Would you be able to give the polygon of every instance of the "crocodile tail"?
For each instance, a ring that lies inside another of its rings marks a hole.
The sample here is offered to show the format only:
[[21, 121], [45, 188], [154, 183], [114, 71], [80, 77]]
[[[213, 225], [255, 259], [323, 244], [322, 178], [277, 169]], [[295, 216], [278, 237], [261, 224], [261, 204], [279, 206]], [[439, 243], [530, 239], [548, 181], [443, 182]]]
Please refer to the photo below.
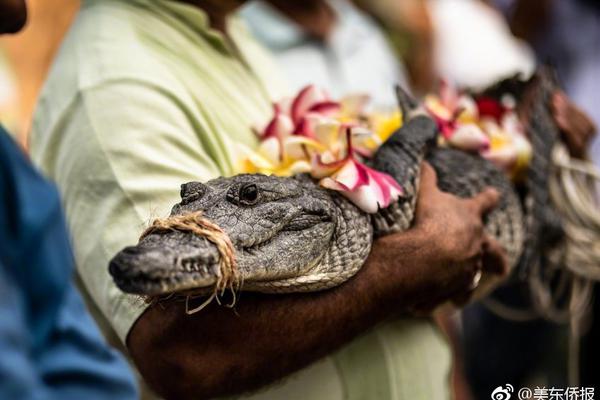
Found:
[[557, 243], [564, 237], [564, 233], [559, 215], [551, 204], [548, 182], [551, 171], [551, 156], [553, 148], [559, 140], [560, 133], [550, 110], [550, 104], [552, 96], [558, 86], [553, 73], [547, 68], [542, 68], [532, 79], [529, 92], [525, 97], [526, 128], [533, 148], [533, 157], [526, 176], [526, 183], [528, 195], [528, 201], [526, 201], [526, 211], [528, 215], [527, 239], [524, 254], [521, 260], [523, 274], [534, 264], [539, 262], [542, 255], [542, 250]]

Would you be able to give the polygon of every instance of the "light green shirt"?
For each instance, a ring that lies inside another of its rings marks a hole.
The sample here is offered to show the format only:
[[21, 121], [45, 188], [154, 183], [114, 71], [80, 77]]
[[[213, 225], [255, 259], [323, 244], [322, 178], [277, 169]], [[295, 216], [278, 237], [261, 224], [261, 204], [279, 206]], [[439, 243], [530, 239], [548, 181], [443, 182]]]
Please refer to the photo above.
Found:
[[[108, 273], [108, 262], [123, 246], [135, 244], [140, 234], [153, 217], [167, 216], [171, 206], [179, 201], [179, 184], [193, 180], [205, 180], [234, 173], [235, 143], [254, 146], [256, 139], [250, 127], [266, 120], [271, 113], [271, 99], [282, 97], [282, 85], [272, 61], [236, 21], [230, 21], [229, 32], [234, 45], [208, 26], [207, 16], [195, 7], [167, 0], [91, 0], [85, 2], [57, 57], [42, 93], [33, 123], [31, 138], [31, 157], [60, 188], [73, 238], [76, 263], [85, 288], [122, 340], [145, 308], [141, 301], [118, 291]], [[447, 399], [449, 355], [445, 341], [428, 320], [410, 320], [389, 324], [364, 335], [339, 352], [253, 396], [262, 399]]]

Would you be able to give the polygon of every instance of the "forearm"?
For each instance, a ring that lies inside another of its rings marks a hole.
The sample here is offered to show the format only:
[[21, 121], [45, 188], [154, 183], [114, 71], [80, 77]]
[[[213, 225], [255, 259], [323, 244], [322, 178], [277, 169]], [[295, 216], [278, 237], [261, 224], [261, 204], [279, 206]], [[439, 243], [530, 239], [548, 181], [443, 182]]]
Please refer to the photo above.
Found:
[[[357, 276], [337, 288], [316, 293], [269, 295], [243, 293], [233, 310], [213, 304], [195, 315], [185, 315], [185, 306], [180, 303], [151, 307], [137, 322], [129, 337], [129, 348], [143, 376], [160, 394], [170, 398], [199, 398], [238, 393], [254, 389], [291, 373], [330, 353], [378, 323], [413, 306], [417, 291], [421, 291], [415, 271], [423, 271], [425, 258], [420, 257], [418, 235], [408, 233], [393, 239], [393, 250], [385, 240], [377, 241], [370, 257]], [[396, 262], [389, 262], [392, 256]]]

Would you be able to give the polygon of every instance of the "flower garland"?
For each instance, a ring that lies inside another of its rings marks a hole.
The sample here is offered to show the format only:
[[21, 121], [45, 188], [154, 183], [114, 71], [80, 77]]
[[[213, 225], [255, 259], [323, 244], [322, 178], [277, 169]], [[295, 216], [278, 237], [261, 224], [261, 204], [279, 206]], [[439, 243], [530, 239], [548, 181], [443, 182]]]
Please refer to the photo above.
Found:
[[324, 90], [311, 85], [301, 90], [295, 98], [283, 100], [274, 104], [274, 116], [264, 127], [255, 130], [261, 141], [257, 150], [242, 149], [244, 156], [239, 170], [244, 173], [259, 173], [289, 176], [299, 173], [310, 173], [313, 178], [318, 179], [321, 186], [340, 192], [365, 212], [374, 213], [396, 201], [402, 193], [402, 187], [390, 176], [367, 167], [362, 160], [371, 156], [388, 137], [402, 125], [402, 117], [399, 112], [383, 113], [366, 113], [369, 98], [363, 95], [349, 96], [338, 102], [332, 100]]
[[[402, 188], [391, 176], [368, 167], [363, 160], [372, 156], [380, 145], [394, 132], [402, 126], [403, 117], [399, 111], [385, 113], [379, 112], [367, 112], [368, 96], [362, 95], [349, 96], [335, 102], [326, 92], [312, 84], [302, 89], [296, 97], [284, 99], [273, 105], [273, 116], [267, 124], [255, 130], [261, 142], [255, 151], [242, 146], [242, 157], [238, 170], [242, 173], [261, 173], [270, 175], [289, 176], [300, 173], [308, 173], [326, 188], [338, 191], [365, 212], [374, 213], [396, 201], [402, 194]], [[439, 145], [455, 147], [470, 152], [475, 152], [494, 163], [514, 177], [526, 167], [531, 157], [531, 148], [515, 110], [515, 100], [506, 95], [501, 102], [488, 97], [472, 97], [458, 91], [449, 85], [442, 83], [439, 93], [426, 96], [423, 105], [426, 112], [437, 122], [440, 132]]]
[[516, 102], [511, 95], [505, 94], [500, 101], [488, 96], [477, 96], [473, 97], [460, 92], [443, 81], [440, 86], [439, 95], [432, 94], [425, 97], [424, 104], [425, 109], [436, 121], [440, 130], [440, 144], [476, 153], [489, 160], [515, 179], [524, 171], [532, 157], [532, 148], [516, 112]]

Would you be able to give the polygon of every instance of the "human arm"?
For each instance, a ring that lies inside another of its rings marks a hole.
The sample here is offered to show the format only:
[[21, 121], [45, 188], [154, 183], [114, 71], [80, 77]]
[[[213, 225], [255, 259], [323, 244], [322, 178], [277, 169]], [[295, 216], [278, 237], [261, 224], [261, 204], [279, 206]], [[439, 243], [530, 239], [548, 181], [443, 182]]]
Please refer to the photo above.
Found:
[[443, 302], [467, 291], [479, 266], [485, 238], [481, 221], [481, 214], [492, 207], [497, 199], [497, 194], [487, 191], [473, 199], [463, 200], [439, 191], [431, 167], [424, 167], [415, 227], [409, 231], [377, 240], [366, 263], [356, 276], [335, 289], [315, 293], [274, 295], [243, 293], [234, 311], [212, 304], [198, 314], [186, 315], [183, 304], [173, 303], [151, 307], [142, 315], [130, 332], [127, 345], [141, 373], [152, 387], [167, 398], [208, 398], [252, 390], [289, 374], [330, 353], [377, 324], [413, 309], [419, 309]]

